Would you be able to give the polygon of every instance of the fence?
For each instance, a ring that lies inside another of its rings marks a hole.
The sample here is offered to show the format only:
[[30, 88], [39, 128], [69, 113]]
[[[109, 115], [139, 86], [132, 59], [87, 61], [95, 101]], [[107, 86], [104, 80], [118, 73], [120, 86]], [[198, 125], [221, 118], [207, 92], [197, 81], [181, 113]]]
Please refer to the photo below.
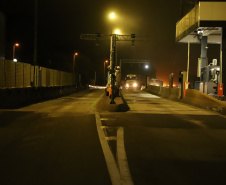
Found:
[[59, 86], [63, 86], [74, 85], [78, 83], [78, 78], [75, 74], [57, 70], [36, 66], [35, 67], [27, 63], [15, 62], [7, 60], [0, 59], [0, 88], [18, 88], [35, 86], [36, 87], [44, 87]]

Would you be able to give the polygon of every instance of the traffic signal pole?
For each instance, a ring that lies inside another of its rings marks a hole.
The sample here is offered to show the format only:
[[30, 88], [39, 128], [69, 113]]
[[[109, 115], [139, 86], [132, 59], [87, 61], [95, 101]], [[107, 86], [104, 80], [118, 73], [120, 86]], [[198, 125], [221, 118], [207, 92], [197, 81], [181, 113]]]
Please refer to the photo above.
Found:
[[111, 98], [110, 104], [115, 104], [115, 102], [114, 100], [117, 95], [118, 89], [119, 87], [116, 86], [116, 76], [117, 54], [117, 50], [116, 45], [117, 41], [132, 41], [132, 45], [134, 44], [135, 38], [135, 34], [127, 35], [120, 35], [116, 34], [106, 35], [98, 33], [96, 34], [82, 34], [80, 35], [80, 39], [87, 40], [109, 40], [109, 36], [110, 38], [110, 63], [111, 87], [111, 93], [110, 100]]

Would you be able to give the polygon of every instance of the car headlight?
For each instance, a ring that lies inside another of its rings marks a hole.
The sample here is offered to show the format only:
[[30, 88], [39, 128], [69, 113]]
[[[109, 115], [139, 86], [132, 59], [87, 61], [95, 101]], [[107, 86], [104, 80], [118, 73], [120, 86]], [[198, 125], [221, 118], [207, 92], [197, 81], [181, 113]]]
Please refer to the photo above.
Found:
[[137, 83], [135, 83], [134, 82], [133, 87], [137, 87]]
[[129, 87], [129, 84], [126, 84], [126, 87]]

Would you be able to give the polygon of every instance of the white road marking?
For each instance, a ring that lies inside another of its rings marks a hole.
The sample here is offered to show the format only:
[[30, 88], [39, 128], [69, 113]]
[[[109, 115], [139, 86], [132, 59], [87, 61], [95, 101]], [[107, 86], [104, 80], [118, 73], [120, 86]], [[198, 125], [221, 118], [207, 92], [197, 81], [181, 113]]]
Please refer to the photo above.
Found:
[[133, 183], [130, 172], [128, 164], [125, 150], [124, 141], [124, 129], [121, 127], [120, 127], [117, 132], [117, 155], [119, 168], [121, 176], [122, 182], [123, 180], [123, 185], [133, 185]]
[[194, 124], [200, 127], [205, 128], [209, 128], [204, 124], [202, 123], [204, 122], [197, 120], [187, 120], [185, 118], [186, 121], [190, 121], [189, 122]]
[[109, 136], [111, 137], [105, 137], [106, 140], [114, 140], [118, 139], [114, 136]]
[[102, 118], [100, 119], [101, 121], [110, 120], [108, 118]]
[[121, 179], [119, 171], [117, 167], [116, 162], [105, 137], [103, 130], [101, 129], [102, 123], [101, 125], [100, 115], [96, 113], [95, 115], [96, 117], [96, 121], [97, 129], [99, 136], [100, 141], [103, 151], [106, 162], [108, 169], [112, 184], [113, 185], [123, 185]]
[[[113, 136], [107, 136], [106, 132], [103, 132], [110, 127], [104, 126], [102, 126], [101, 120], [105, 120], [106, 119], [101, 119], [99, 114], [95, 113], [96, 119], [97, 128], [99, 136], [105, 158], [110, 176], [112, 183], [112, 185], [133, 185], [133, 183], [130, 172], [127, 160], [124, 143], [124, 129], [121, 127], [114, 127], [119, 130], [117, 130], [117, 137]], [[115, 161], [115, 159], [108, 144], [107, 140], [116, 140], [117, 144], [117, 158]], [[118, 163], [118, 168], [117, 166]]]

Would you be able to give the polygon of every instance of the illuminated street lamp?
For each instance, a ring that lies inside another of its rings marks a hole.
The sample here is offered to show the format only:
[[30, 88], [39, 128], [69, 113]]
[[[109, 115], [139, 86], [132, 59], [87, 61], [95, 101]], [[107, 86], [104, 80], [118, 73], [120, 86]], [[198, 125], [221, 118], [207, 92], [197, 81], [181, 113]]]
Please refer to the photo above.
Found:
[[118, 34], [116, 35], [120, 34], [120, 30], [116, 29], [118, 30], [115, 30], [115, 34]]
[[112, 35], [113, 23], [115, 21], [113, 21], [116, 17], [114, 12], [113, 12], [111, 13], [110, 13], [109, 17], [111, 21], [111, 33]]
[[149, 67], [149, 65], [145, 65], [145, 69], [148, 69]]
[[75, 57], [78, 56], [78, 52], [75, 52], [73, 56], [73, 74], [75, 71]]
[[105, 68], [106, 70], [105, 64], [108, 63], [108, 60], [107, 60], [104, 62], [104, 85], [106, 80], [105, 79], [106, 79], [105, 74]]
[[[13, 46], [13, 60], [14, 62], [15, 54], [15, 47], [19, 47], [19, 43], [15, 43]], [[17, 61], [17, 60], [16, 59], [16, 61]]]
[[109, 17], [112, 19], [116, 18], [115, 17], [115, 16], [114, 12], [112, 12]]

